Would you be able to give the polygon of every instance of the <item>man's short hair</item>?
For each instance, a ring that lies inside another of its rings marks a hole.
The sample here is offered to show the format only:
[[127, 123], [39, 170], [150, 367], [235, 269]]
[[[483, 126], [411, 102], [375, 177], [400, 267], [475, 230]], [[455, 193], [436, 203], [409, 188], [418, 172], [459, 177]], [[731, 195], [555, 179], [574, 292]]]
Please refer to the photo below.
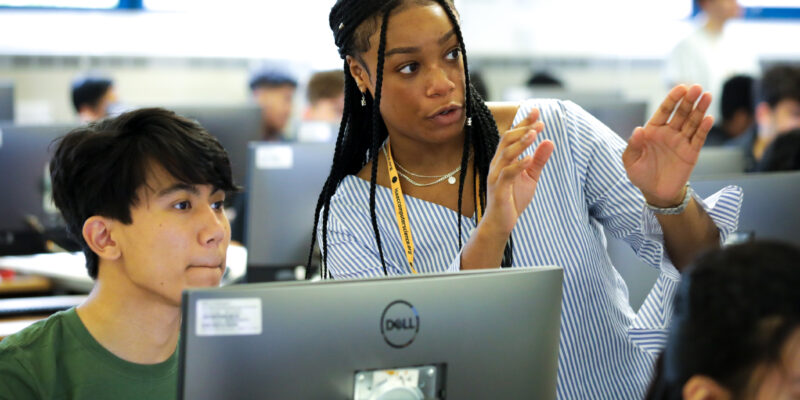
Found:
[[342, 70], [333, 70], [314, 73], [310, 78], [307, 89], [307, 98], [309, 102], [313, 104], [322, 99], [335, 99], [342, 95], [344, 91], [345, 78]]
[[784, 100], [794, 100], [800, 102], [800, 66], [794, 65], [777, 65], [767, 70], [763, 75], [759, 87], [759, 101], [768, 103], [770, 107], [774, 107], [780, 102]]
[[82, 106], [96, 107], [109, 90], [113, 85], [113, 81], [109, 78], [98, 76], [81, 76], [73, 80], [71, 87], [71, 95], [74, 108], [76, 112], [80, 112]]
[[753, 92], [754, 80], [752, 77], [744, 75], [737, 75], [727, 80], [724, 84], [722, 89], [721, 108], [723, 120], [731, 120], [737, 111], [744, 110], [750, 116], [754, 115]]
[[66, 223], [68, 232], [80, 245], [86, 257], [88, 273], [93, 279], [97, 278], [99, 259], [83, 238], [82, 231], [84, 222], [92, 216], [103, 216], [128, 224], [132, 223], [131, 208], [139, 204], [138, 190], [145, 184], [153, 163], [160, 165], [177, 180], [189, 184], [209, 184], [228, 193], [238, 190], [232, 178], [230, 162], [226, 152], [219, 142], [196, 122], [179, 116], [169, 110], [150, 108], [124, 113], [117, 117], [99, 121], [76, 129], [56, 141], [57, 146], [50, 164], [53, 198]]
[[267, 88], [271, 88], [288, 85], [297, 88], [297, 79], [287, 71], [280, 68], [271, 67], [267, 67], [258, 70], [251, 75], [249, 82], [249, 86], [252, 91], [258, 88], [266, 87]]

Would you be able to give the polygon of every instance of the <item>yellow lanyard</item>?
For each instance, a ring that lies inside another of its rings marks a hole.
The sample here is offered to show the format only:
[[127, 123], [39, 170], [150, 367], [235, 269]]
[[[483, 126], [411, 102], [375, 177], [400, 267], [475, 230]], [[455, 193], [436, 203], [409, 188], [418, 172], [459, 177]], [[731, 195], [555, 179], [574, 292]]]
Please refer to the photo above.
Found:
[[[405, 249], [406, 257], [413, 275], [418, 273], [414, 267], [414, 248], [410, 222], [397, 170], [393, 158], [389, 141], [387, 140], [385, 144], [385, 155], [387, 159], [387, 167], [392, 193], [392, 198], [396, 216], [396, 220], [399, 232]], [[480, 222], [482, 215], [482, 209], [480, 204], [479, 189], [479, 180], [476, 174], [475, 181], [475, 202], [477, 222]]]

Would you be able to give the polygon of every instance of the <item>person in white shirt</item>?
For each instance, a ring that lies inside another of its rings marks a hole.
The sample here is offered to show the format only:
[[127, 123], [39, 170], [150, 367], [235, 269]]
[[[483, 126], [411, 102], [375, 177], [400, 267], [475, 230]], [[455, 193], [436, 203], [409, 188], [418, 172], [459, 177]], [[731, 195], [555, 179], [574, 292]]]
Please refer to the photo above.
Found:
[[[713, 98], [721, 98], [722, 85], [729, 78], [738, 74], [759, 75], [759, 67], [755, 55], [745, 48], [740, 41], [735, 41], [725, 34], [725, 26], [728, 22], [741, 14], [741, 7], [736, 0], [695, 0], [705, 16], [705, 23], [698, 29], [680, 41], [668, 57], [666, 65], [666, 82], [669, 87], [679, 84], [699, 84], [711, 93]], [[709, 108], [709, 114], [719, 120], [720, 112], [719, 103]]]

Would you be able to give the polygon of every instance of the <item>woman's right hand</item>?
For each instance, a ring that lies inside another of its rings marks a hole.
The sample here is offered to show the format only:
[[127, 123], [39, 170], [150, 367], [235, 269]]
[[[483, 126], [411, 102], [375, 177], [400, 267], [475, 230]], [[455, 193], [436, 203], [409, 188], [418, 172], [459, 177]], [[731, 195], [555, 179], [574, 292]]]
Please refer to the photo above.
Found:
[[554, 149], [554, 143], [549, 140], [542, 141], [535, 150], [533, 155], [529, 155], [521, 159], [519, 157], [535, 140], [537, 136], [544, 128], [544, 123], [539, 121], [540, 111], [534, 108], [525, 120], [502, 135], [495, 154], [491, 162], [487, 182], [487, 204], [485, 213], [481, 222], [494, 232], [507, 238], [516, 223], [518, 218], [532, 200], [542, 171]]
[[520, 215], [533, 199], [540, 175], [554, 148], [553, 141], [543, 140], [532, 154], [519, 160], [520, 155], [535, 141], [536, 137], [544, 128], [544, 124], [539, 120], [539, 109], [533, 109], [527, 118], [518, 125], [503, 134], [495, 154], [491, 162], [487, 180], [487, 204], [485, 212], [479, 224], [462, 250], [460, 265], [462, 270], [471, 269], [496, 268], [500, 265], [506, 243]]

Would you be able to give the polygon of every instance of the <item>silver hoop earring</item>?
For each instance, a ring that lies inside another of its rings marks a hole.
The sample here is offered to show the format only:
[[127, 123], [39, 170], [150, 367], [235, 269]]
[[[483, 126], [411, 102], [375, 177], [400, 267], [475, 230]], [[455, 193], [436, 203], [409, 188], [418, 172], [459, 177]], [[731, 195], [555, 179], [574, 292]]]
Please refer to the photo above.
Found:
[[362, 107], [366, 107], [366, 105], [367, 105], [365, 96], [364, 92], [362, 92], [361, 101], [361, 105]]

